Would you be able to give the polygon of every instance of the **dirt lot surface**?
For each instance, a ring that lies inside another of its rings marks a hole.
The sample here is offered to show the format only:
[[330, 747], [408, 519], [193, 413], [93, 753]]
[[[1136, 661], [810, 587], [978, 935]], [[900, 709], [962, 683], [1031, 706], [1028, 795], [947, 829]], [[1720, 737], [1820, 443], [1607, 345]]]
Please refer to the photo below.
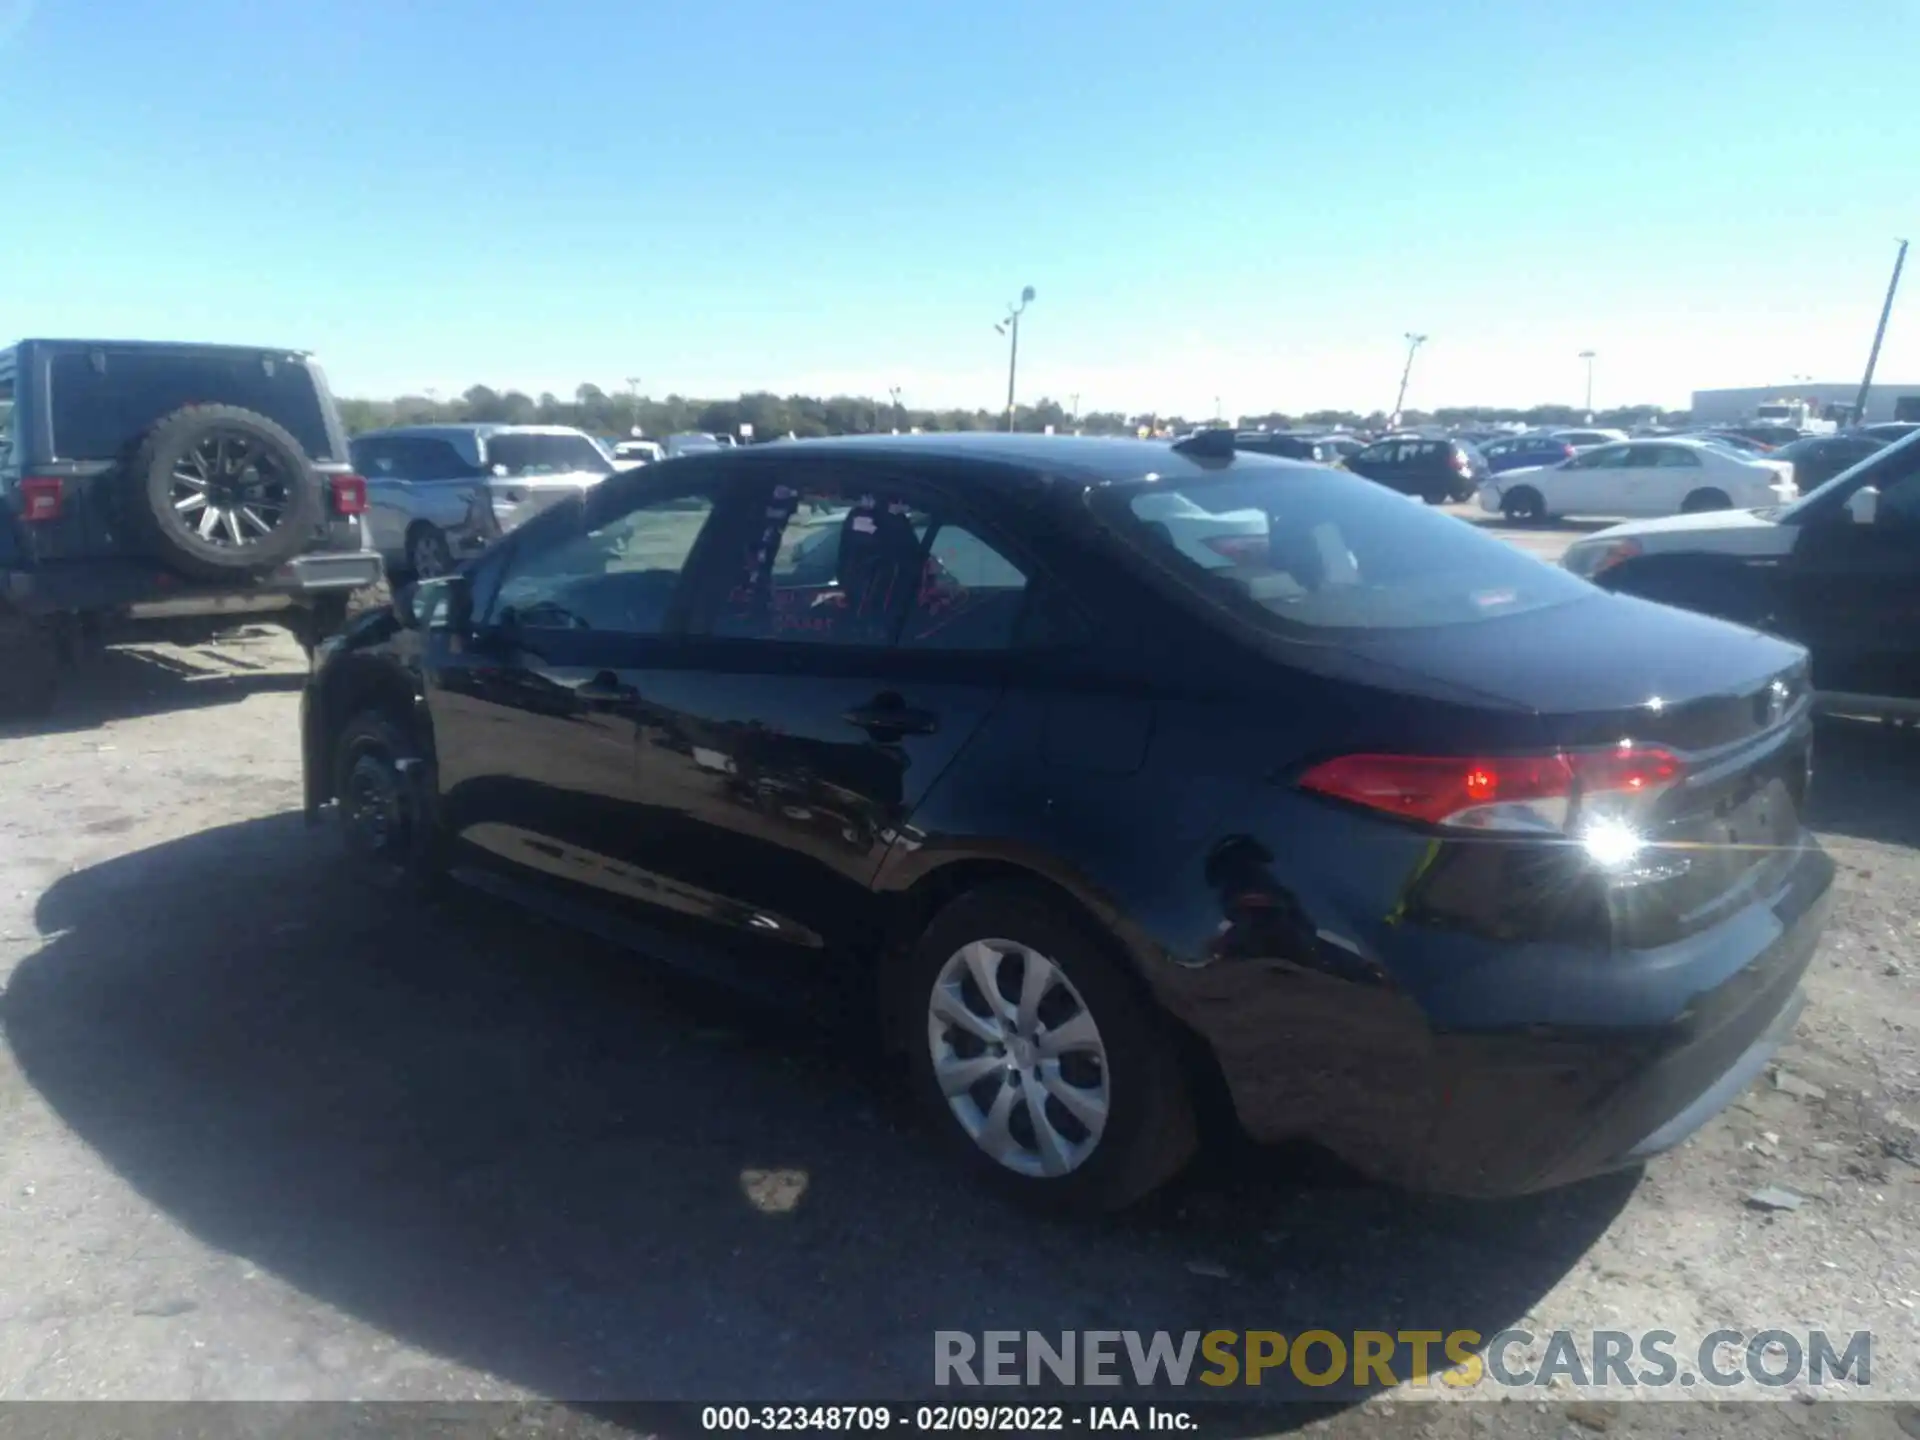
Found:
[[[1810, 985], [1811, 1005], [1777, 1072], [1692, 1142], [1647, 1170], [1524, 1201], [1473, 1205], [1418, 1199], [1361, 1184], [1297, 1157], [1220, 1148], [1171, 1194], [1101, 1225], [1041, 1222], [955, 1184], [883, 1068], [802, 1028], [475, 897], [420, 904], [358, 890], [298, 814], [297, 650], [268, 632], [189, 652], [157, 647], [112, 653], [75, 687], [52, 722], [0, 736], [0, 1399], [832, 1399], [925, 1396], [935, 1329], [1471, 1329], [1872, 1330], [1874, 1392], [1920, 1399], [1920, 1002], [1920, 737], [1844, 722], [1823, 731], [1814, 822], [1841, 865], [1843, 897]], [[1910, 1415], [1819, 1402], [1746, 1411], [1626, 1403], [1572, 1416], [1544, 1391], [1513, 1404], [1434, 1407], [1389, 1394], [1307, 1428], [1339, 1434], [1920, 1434]], [[539, 1431], [599, 1433], [617, 1422], [569, 1411]], [[1754, 1209], [1762, 1186], [1792, 1191], [1797, 1209]]]

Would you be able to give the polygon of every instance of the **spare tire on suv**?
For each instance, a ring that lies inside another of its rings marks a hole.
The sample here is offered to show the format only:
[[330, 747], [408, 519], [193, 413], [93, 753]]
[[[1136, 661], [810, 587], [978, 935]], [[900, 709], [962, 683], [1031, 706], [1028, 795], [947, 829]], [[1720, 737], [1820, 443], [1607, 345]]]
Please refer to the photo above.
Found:
[[303, 551], [323, 518], [319, 482], [295, 436], [266, 416], [234, 405], [195, 405], [178, 410], [154, 423], [136, 450], [129, 474], [130, 519], [158, 557], [187, 576], [209, 580], [230, 579], [274, 569]]

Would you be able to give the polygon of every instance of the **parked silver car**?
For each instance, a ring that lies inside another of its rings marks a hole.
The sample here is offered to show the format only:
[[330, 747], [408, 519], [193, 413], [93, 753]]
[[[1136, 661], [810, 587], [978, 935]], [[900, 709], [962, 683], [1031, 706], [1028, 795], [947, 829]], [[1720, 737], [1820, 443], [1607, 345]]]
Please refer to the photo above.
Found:
[[458, 424], [403, 427], [364, 434], [350, 442], [354, 467], [367, 481], [366, 533], [391, 572], [425, 578], [441, 574], [552, 503], [592, 487], [617, 468], [604, 449], [584, 432], [566, 427], [489, 424]]

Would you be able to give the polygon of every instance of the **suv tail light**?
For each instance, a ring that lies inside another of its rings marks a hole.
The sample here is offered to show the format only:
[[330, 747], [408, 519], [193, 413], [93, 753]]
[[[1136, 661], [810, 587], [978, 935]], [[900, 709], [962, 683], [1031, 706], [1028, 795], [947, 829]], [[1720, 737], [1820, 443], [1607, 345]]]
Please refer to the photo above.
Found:
[[1482, 758], [1365, 754], [1345, 755], [1313, 767], [1298, 782], [1302, 789], [1403, 819], [1446, 828], [1486, 832], [1583, 834], [1593, 846], [1593, 826], [1617, 831], [1629, 827], [1635, 811], [1672, 786], [1682, 776], [1682, 760], [1667, 749], [1624, 742], [1610, 749]]
[[1469, 475], [1471, 471], [1471, 463], [1464, 451], [1456, 448], [1451, 453], [1451, 464], [1455, 471], [1463, 476]]
[[330, 476], [329, 485], [333, 511], [337, 516], [350, 517], [364, 514], [367, 508], [367, 487], [364, 477], [352, 474]]
[[64, 494], [62, 480], [57, 477], [26, 477], [19, 482], [22, 501], [21, 519], [29, 523], [44, 523], [57, 521], [62, 514]]
[[1560, 447], [1562, 461], [1570, 460], [1574, 458], [1576, 451], [1575, 447], [1570, 444], [1564, 444]]

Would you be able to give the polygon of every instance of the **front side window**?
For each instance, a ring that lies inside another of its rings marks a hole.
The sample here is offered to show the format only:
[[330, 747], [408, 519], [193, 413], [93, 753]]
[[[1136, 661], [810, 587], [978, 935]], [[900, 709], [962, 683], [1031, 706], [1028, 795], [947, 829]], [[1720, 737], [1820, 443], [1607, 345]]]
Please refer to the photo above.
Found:
[[695, 545], [714, 514], [712, 498], [704, 494], [682, 495], [651, 499], [606, 519], [598, 517], [590, 505], [572, 506], [567, 520], [539, 533], [537, 544], [522, 547], [509, 562], [492, 607], [494, 624], [527, 631], [572, 630], [648, 636], [666, 633], [671, 608]]
[[484, 441], [488, 466], [503, 466], [511, 477], [577, 473], [610, 474], [614, 468], [603, 451], [585, 434], [506, 432], [493, 433]]
[[311, 372], [296, 356], [240, 353], [104, 348], [56, 353], [49, 363], [53, 453], [63, 459], [115, 459], [129, 452], [158, 421], [187, 406], [230, 405], [260, 413], [289, 431], [311, 460], [333, 459], [324, 410]]
[[1700, 468], [1701, 462], [1698, 453], [1684, 446], [1665, 445], [1652, 447], [1654, 452], [1653, 463], [1658, 468]]
[[921, 506], [896, 488], [852, 478], [773, 487], [760, 531], [748, 542], [711, 629], [716, 636], [804, 644], [988, 650], [1012, 644], [1027, 583], [1024, 573], [966, 526]]
[[1093, 498], [1097, 515], [1119, 536], [1193, 593], [1254, 624], [1284, 634], [1308, 635], [1467, 624], [1576, 601], [1592, 593], [1585, 583], [1470, 526], [1335, 471], [1274, 473], [1249, 461], [1223, 475], [1105, 488]]

